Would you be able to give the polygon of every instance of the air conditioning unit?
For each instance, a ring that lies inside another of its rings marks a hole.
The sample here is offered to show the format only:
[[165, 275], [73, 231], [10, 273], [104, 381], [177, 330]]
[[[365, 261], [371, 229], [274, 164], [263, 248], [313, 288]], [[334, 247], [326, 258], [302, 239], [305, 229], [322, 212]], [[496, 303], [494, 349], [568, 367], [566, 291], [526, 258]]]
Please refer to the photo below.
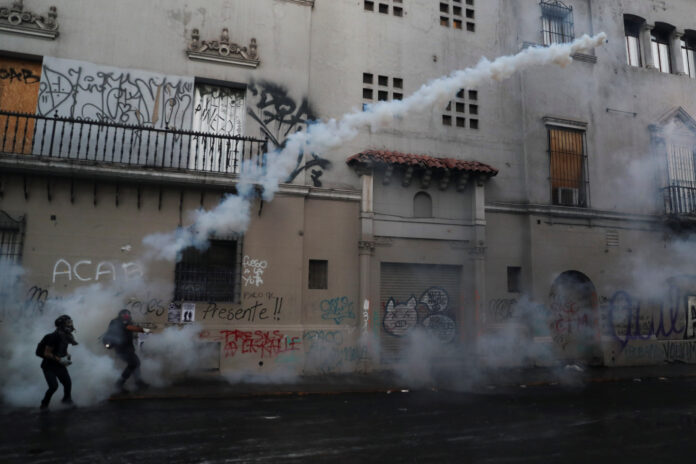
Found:
[[579, 206], [579, 189], [573, 188], [560, 187], [556, 189], [556, 194], [555, 203], [559, 205], [570, 206]]

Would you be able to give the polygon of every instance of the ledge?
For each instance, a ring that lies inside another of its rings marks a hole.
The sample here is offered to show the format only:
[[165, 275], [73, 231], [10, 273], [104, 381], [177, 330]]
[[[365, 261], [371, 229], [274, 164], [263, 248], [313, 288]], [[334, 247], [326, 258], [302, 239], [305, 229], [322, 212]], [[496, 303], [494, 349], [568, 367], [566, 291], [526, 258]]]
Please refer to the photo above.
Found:
[[[90, 161], [69, 161], [53, 159], [39, 159], [24, 155], [0, 154], [0, 173], [11, 173], [91, 180], [101, 180], [114, 182], [152, 184], [179, 187], [195, 187], [227, 191], [234, 191], [240, 179], [239, 175], [233, 174], [209, 173], [176, 170], [163, 168], [154, 168], [146, 166], [129, 166], [114, 164], [106, 164]], [[357, 202], [361, 201], [361, 192], [357, 190], [343, 189], [324, 189], [303, 185], [281, 184], [278, 190], [279, 194], [317, 199], [350, 201]]]
[[253, 68], [257, 68], [260, 63], [260, 60], [253, 60], [229, 56], [222, 56], [218, 54], [210, 54], [199, 52], [187, 51], [187, 55], [191, 60], [200, 61], [219, 63]]
[[652, 215], [615, 212], [599, 210], [588, 208], [565, 207], [556, 205], [522, 204], [496, 202], [492, 202], [485, 206], [486, 212], [499, 213], [526, 214], [532, 214], [553, 217], [558, 217], [583, 220], [606, 220], [658, 225], [661, 224], [662, 217], [658, 214]]
[[50, 30], [42, 29], [37, 27], [25, 26], [12, 26], [14, 25], [0, 23], [0, 32], [5, 32], [17, 34], [30, 37], [47, 39], [51, 40], [55, 40], [59, 35], [58, 30]]
[[301, 5], [312, 7], [314, 6], [315, 0], [278, 0], [287, 2], [294, 3]]

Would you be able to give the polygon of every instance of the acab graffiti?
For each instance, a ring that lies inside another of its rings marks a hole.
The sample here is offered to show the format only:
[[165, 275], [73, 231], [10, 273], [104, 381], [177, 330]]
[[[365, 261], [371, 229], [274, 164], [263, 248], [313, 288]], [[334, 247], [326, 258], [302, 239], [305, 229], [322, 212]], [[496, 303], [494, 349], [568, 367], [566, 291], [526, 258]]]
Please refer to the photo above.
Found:
[[420, 326], [444, 343], [448, 343], [454, 340], [456, 333], [456, 328], [454, 312], [449, 307], [449, 297], [445, 289], [438, 287], [430, 287], [417, 299], [413, 295], [404, 303], [399, 303], [393, 298], [389, 298], [384, 309], [383, 327], [387, 334], [399, 337], [403, 337], [416, 327]]
[[121, 263], [120, 268], [110, 261], [101, 261], [95, 264], [90, 260], [80, 260], [72, 264], [66, 259], [60, 258], [55, 263], [53, 267], [52, 278], [52, 282], [56, 283], [57, 278], [65, 279], [68, 281], [76, 280], [82, 282], [96, 281], [109, 279], [115, 282], [118, 277], [128, 279], [141, 278], [144, 274], [142, 267], [136, 262]]

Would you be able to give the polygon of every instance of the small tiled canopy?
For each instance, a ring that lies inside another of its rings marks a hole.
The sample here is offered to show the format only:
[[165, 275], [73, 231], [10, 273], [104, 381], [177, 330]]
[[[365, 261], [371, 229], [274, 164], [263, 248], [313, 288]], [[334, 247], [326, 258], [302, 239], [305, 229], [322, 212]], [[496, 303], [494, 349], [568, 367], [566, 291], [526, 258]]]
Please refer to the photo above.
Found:
[[373, 168], [382, 166], [386, 167], [392, 165], [436, 170], [440, 169], [445, 170], [465, 172], [473, 174], [480, 174], [489, 177], [497, 176], [498, 170], [486, 164], [476, 161], [468, 161], [449, 158], [432, 157], [427, 155], [409, 154], [394, 151], [372, 150], [367, 150], [349, 157], [346, 162], [350, 167], [364, 167]]

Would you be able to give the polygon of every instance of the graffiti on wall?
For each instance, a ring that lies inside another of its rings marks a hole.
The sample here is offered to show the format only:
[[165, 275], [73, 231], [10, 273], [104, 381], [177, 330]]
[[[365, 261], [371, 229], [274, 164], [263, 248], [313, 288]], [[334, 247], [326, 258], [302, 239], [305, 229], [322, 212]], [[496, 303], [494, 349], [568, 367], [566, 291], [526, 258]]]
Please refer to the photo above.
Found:
[[33, 69], [23, 68], [15, 68], [11, 66], [7, 67], [2, 66], [4, 67], [0, 67], [0, 80], [4, 81], [24, 83], [25, 84], [32, 84], [36, 83], [40, 81], [40, 76], [34, 73]]
[[276, 321], [280, 321], [283, 305], [284, 298], [276, 296], [271, 292], [264, 293], [260, 292], [250, 294], [245, 292], [244, 300], [253, 300], [253, 302], [242, 306], [228, 308], [221, 306], [214, 302], [210, 303], [202, 312], [201, 320], [236, 321], [254, 322], [272, 319]]
[[366, 347], [353, 345], [346, 343], [344, 339], [344, 333], [340, 331], [312, 330], [304, 332], [303, 337], [303, 344], [306, 351], [306, 361], [305, 365], [307, 370], [320, 373], [333, 373], [354, 370], [357, 364], [368, 359], [368, 351]]
[[262, 359], [275, 357], [282, 353], [299, 350], [302, 343], [300, 337], [296, 336], [291, 337], [283, 334], [278, 330], [269, 331], [259, 330], [254, 331], [232, 330], [221, 330], [220, 333], [223, 339], [223, 349], [225, 357], [233, 357], [240, 354], [247, 355], [256, 355]]
[[344, 296], [345, 297], [340, 297], [322, 300], [320, 303], [320, 307], [323, 320], [330, 320], [340, 325], [344, 319], [355, 319], [355, 313], [353, 309], [353, 301]]
[[[280, 149], [284, 147], [290, 134], [306, 128], [315, 118], [306, 97], [299, 104], [291, 97], [286, 89], [274, 83], [263, 81], [250, 84], [249, 88], [256, 101], [254, 105], [250, 104], [248, 108], [248, 113], [260, 126], [262, 134], [270, 139], [272, 144]], [[305, 153], [299, 153], [295, 167], [286, 180], [286, 182], [292, 182], [302, 171], [309, 171], [314, 187], [322, 187], [320, 178], [326, 170], [330, 168], [331, 162], [314, 153], [310, 153], [310, 159], [305, 162]]]
[[149, 72], [130, 70], [126, 71], [115, 68], [95, 65], [90, 63], [46, 57], [44, 62], [40, 85], [37, 113], [41, 115], [69, 117], [124, 124], [146, 125], [151, 127], [188, 129], [191, 125], [191, 117], [193, 94], [193, 78], [171, 77]]
[[487, 321], [494, 323], [502, 323], [513, 319], [517, 303], [518, 303], [516, 299], [512, 298], [507, 299], [503, 298], [504, 299], [490, 299], [487, 305]]
[[123, 309], [126, 309], [135, 314], [137, 313], [146, 316], [153, 315], [159, 317], [163, 316], [166, 313], [167, 309], [171, 303], [165, 303], [163, 299], [147, 296], [141, 299], [137, 297], [130, 298], [126, 303]]
[[72, 263], [65, 259], [61, 258], [54, 263], [52, 277], [53, 284], [58, 280], [86, 282], [109, 280], [115, 281], [119, 278], [126, 279], [131, 279], [142, 278], [144, 274], [143, 270], [140, 264], [133, 262], [122, 263], [118, 266], [110, 261], [100, 261], [95, 263], [91, 260], [82, 260]]
[[607, 311], [608, 329], [613, 339], [619, 344], [622, 349], [631, 341], [638, 340], [663, 339], [680, 339], [693, 337], [693, 330], [691, 336], [688, 335], [687, 328], [691, 314], [691, 307], [682, 313], [679, 308], [680, 295], [677, 289], [671, 288], [666, 302], [646, 304], [634, 298], [626, 291], [617, 291], [609, 300]]
[[448, 343], [454, 340], [456, 333], [455, 314], [449, 307], [449, 297], [445, 289], [438, 287], [430, 287], [418, 299], [413, 295], [404, 303], [397, 302], [394, 298], [389, 298], [384, 309], [383, 327], [387, 334], [399, 337], [403, 337], [416, 327], [420, 326], [444, 343]]
[[243, 257], [243, 268], [242, 277], [245, 287], [249, 286], [253, 286], [257, 287], [263, 284], [263, 275], [269, 264], [265, 260], [253, 259], [246, 255]]

